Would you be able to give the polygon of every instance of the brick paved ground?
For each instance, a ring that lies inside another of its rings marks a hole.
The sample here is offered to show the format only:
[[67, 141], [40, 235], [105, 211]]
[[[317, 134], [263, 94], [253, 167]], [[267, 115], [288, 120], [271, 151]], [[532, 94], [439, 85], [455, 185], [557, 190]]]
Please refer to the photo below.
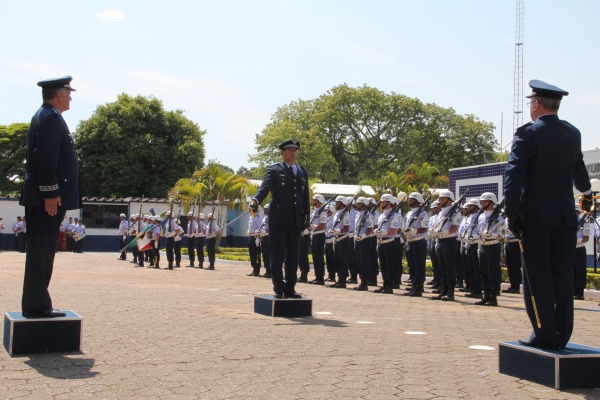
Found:
[[[183, 268], [172, 271], [134, 268], [132, 263], [117, 261], [117, 253], [59, 253], [57, 257], [51, 291], [56, 308], [71, 309], [84, 317], [84, 354], [59, 354], [11, 357], [3, 350], [0, 356], [0, 398], [81, 399], [93, 398], [194, 399], [486, 399], [600, 399], [600, 390], [559, 391], [498, 373], [498, 342], [528, 336], [529, 326], [519, 295], [502, 295], [497, 308], [475, 307], [472, 300], [461, 297], [455, 303], [437, 302], [428, 299], [369, 293], [299, 284], [298, 291], [313, 299], [313, 317], [296, 319], [271, 318], [253, 313], [253, 295], [271, 292], [270, 280], [245, 276], [251, 271], [247, 263], [217, 261], [216, 271]], [[0, 253], [0, 312], [19, 311], [24, 255], [12, 252]], [[576, 301], [576, 325], [572, 341], [600, 348], [600, 308], [597, 301]], [[492, 350], [471, 350], [472, 345], [489, 346]]]

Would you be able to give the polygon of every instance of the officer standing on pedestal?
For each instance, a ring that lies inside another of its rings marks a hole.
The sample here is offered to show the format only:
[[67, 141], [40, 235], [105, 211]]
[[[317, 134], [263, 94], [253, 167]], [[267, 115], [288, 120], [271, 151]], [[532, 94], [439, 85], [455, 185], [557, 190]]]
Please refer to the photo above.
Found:
[[[305, 169], [295, 162], [300, 143], [296, 140], [289, 140], [279, 145], [283, 161], [270, 166], [255, 196], [252, 200], [254, 204], [260, 204], [270, 192], [272, 196], [269, 211], [269, 230], [271, 273], [276, 298], [302, 298], [295, 290], [298, 265], [298, 254], [301, 231], [308, 225], [309, 205], [309, 198], [308, 175]], [[285, 259], [285, 280], [284, 282], [283, 267]]]
[[573, 262], [577, 237], [577, 220], [573, 204], [573, 186], [583, 194], [582, 209], [587, 212], [592, 207], [591, 185], [581, 150], [581, 135], [578, 129], [569, 123], [559, 119], [557, 115], [561, 100], [568, 92], [542, 81], [532, 80], [528, 83], [532, 90], [530, 108], [532, 122], [518, 128], [514, 136], [505, 172], [505, 213], [508, 218], [510, 230], [522, 241], [524, 258], [524, 296], [526, 309], [533, 328], [530, 338], [518, 340], [523, 344], [546, 349], [563, 349], [572, 335], [574, 315], [573, 284]]
[[66, 77], [38, 82], [38, 86], [42, 87], [43, 104], [32, 118], [27, 137], [26, 171], [19, 204], [24, 206], [28, 227], [25, 268], [22, 303], [22, 312], [25, 317], [61, 317], [67, 315], [53, 308], [48, 288], [51, 279], [59, 229], [67, 210], [82, 208], [80, 192], [79, 173], [77, 157], [72, 137], [61, 113], [70, 109], [71, 93], [74, 89], [70, 85], [72, 77]]

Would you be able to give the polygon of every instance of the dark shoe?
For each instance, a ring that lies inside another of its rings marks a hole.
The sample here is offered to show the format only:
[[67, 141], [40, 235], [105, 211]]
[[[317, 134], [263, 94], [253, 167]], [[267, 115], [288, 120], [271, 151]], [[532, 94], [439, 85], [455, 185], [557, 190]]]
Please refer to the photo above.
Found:
[[326, 281], [331, 282], [335, 282], [335, 277], [329, 276], [326, 280]]
[[481, 291], [474, 291], [474, 292], [467, 294], [463, 297], [471, 298], [482, 299], [483, 295], [482, 295]]
[[399, 290], [400, 289], [400, 285], [399, 283], [395, 283], [391, 285], [391, 289], [397, 289]]
[[476, 305], [485, 305], [490, 301], [490, 297], [488, 296], [484, 296], [480, 301], [473, 303]]
[[351, 278], [347, 280], [346, 283], [349, 284], [356, 284], [358, 283], [356, 279]]
[[381, 287], [372, 291], [375, 293], [383, 293], [383, 292], [385, 289], [385, 287]]
[[368, 291], [368, 286], [365, 284], [360, 284], [360, 285], [353, 288], [353, 290], [360, 291]]
[[393, 294], [393, 290], [390, 288], [385, 288], [387, 289], [383, 289], [381, 292], [381, 293], [386, 294]]
[[215, 270], [215, 267], [214, 266], [210, 266], [205, 269], [207, 270]]
[[496, 296], [490, 296], [490, 298], [486, 304], [484, 305], [489, 306], [495, 307], [499, 305], [498, 304]]
[[440, 289], [439, 289], [432, 290], [432, 293], [435, 294], [441, 294], [442, 292], [442, 290]]
[[575, 295], [574, 298], [576, 300], [585, 300], [584, 296], [582, 295]]
[[298, 299], [302, 298], [302, 297], [299, 293], [293, 292], [289, 293], [285, 293], [284, 296], [285, 298]]
[[273, 297], [276, 299], [283, 299], [284, 297], [282, 293], [275, 293]]
[[297, 283], [308, 283], [308, 279], [305, 277], [300, 277], [297, 281]]
[[516, 288], [512, 289], [511, 293], [516, 294], [520, 294], [520, 288]]
[[266, 273], [261, 276], [264, 278], [271, 278], [271, 274]]
[[455, 288], [460, 289], [464, 288], [464, 286], [462, 282], [458, 283], [456, 283], [455, 286]]
[[409, 291], [407, 295], [410, 297], [422, 297], [422, 292], [420, 291], [411, 291], [410, 293]]
[[518, 339], [518, 342], [525, 346], [551, 350], [564, 350], [564, 346], [550, 345], [544, 345], [539, 343], [534, 340], [533, 341], [528, 339]]
[[320, 280], [316, 279], [312, 281], [311, 280], [311, 284], [318, 285], [325, 285], [325, 281], [324, 280]]
[[346, 283], [340, 283], [342, 282], [338, 283], [333, 287], [338, 288], [344, 288], [348, 287], [346, 285]]
[[194, 268], [194, 265], [192, 264], [185, 266], [189, 268]]
[[254, 272], [251, 273], [246, 276], [252, 277], [259, 276], [259, 274]]
[[448, 294], [450, 295], [446, 295], [442, 296], [441, 300], [444, 301], [454, 301], [455, 299], [453, 294]]
[[437, 296], [431, 298], [431, 300], [443, 300], [441, 299], [445, 296], [441, 294]]

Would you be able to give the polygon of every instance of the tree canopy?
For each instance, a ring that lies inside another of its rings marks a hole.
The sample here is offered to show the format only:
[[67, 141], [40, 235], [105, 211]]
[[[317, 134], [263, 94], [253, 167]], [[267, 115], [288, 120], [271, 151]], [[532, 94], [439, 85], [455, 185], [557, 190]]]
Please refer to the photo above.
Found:
[[79, 157], [83, 196], [112, 196], [117, 197], [130, 196], [165, 197], [178, 179], [190, 176], [204, 164], [205, 153], [203, 139], [206, 131], [200, 129], [198, 125], [185, 117], [182, 110], [165, 111], [162, 102], [156, 98], [121, 94], [115, 102], [99, 106], [89, 119], [80, 123], [74, 136]]
[[19, 192], [21, 183], [24, 177], [27, 141], [28, 123], [14, 123], [8, 126], [0, 125], [0, 169], [3, 178], [0, 182], [0, 193], [5, 194], [15, 194]]
[[450, 168], [480, 163], [482, 153], [493, 151], [496, 144], [493, 134], [494, 124], [481, 121], [473, 115], [458, 115], [453, 109], [425, 103], [417, 99], [394, 93], [389, 94], [365, 85], [356, 89], [342, 83], [316, 99], [295, 101], [279, 108], [261, 133], [256, 135], [257, 153], [249, 158], [260, 165], [257, 173], [263, 172], [267, 165], [280, 160], [277, 144], [290, 138], [295, 138], [301, 141], [301, 150], [298, 155], [298, 161], [308, 170], [309, 175], [327, 182], [354, 183], [364, 179], [378, 179], [391, 173], [404, 174], [410, 166], [427, 164], [445, 174]]

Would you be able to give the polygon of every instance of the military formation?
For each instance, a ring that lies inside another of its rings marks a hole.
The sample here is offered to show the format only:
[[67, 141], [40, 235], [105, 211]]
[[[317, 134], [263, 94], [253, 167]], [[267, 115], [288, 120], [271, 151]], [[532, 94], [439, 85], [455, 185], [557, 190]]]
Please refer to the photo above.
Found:
[[[432, 300], [454, 301], [459, 293], [465, 297], [475, 299], [475, 305], [496, 307], [501, 293], [520, 293], [522, 281], [521, 251], [518, 240], [508, 226], [508, 222], [503, 213], [503, 203], [490, 191], [464, 201], [464, 196], [457, 199], [450, 190], [439, 191], [437, 200], [432, 202], [429, 194], [414, 193], [385, 194], [377, 201], [373, 198], [336, 196], [328, 200], [320, 193], [312, 196], [312, 211], [307, 228], [302, 231], [299, 248], [299, 276], [297, 282], [327, 286], [331, 288], [348, 288], [351, 284], [353, 290], [389, 294], [400, 289], [402, 274], [409, 275], [402, 295], [421, 298], [426, 291], [426, 265], [428, 256], [431, 262], [433, 277], [427, 284], [433, 295], [427, 297]], [[268, 205], [263, 218], [258, 211], [250, 215], [248, 229], [249, 240], [248, 245], [252, 271], [248, 276], [271, 278], [268, 257]], [[577, 256], [574, 265], [575, 287], [575, 299], [582, 299], [586, 280], [586, 261], [585, 244], [594, 234], [589, 214], [582, 214], [578, 233]], [[501, 290], [503, 263], [506, 267], [509, 286]], [[315, 277], [309, 278], [309, 253], [311, 253]], [[266, 272], [261, 275], [261, 256]], [[403, 268], [404, 258], [408, 269]]]
[[[182, 227], [179, 217], [173, 217], [172, 210], [164, 212], [166, 216], [133, 214], [128, 222], [125, 214], [121, 214], [119, 228], [117, 234], [119, 238], [120, 252], [119, 260], [126, 260], [127, 251], [131, 250], [133, 257], [132, 263], [139, 267], [146, 267], [160, 269], [161, 254], [160, 247], [160, 239], [164, 237], [166, 244], [165, 249], [167, 264], [164, 268], [170, 270], [181, 267], [182, 256], [181, 252], [182, 238], [187, 237], [187, 245], [189, 264], [185, 267], [214, 270], [216, 243], [216, 234], [219, 228], [211, 212], [207, 215], [190, 211], [187, 218], [188, 222], [186, 227]], [[209, 262], [205, 269], [205, 246]]]

